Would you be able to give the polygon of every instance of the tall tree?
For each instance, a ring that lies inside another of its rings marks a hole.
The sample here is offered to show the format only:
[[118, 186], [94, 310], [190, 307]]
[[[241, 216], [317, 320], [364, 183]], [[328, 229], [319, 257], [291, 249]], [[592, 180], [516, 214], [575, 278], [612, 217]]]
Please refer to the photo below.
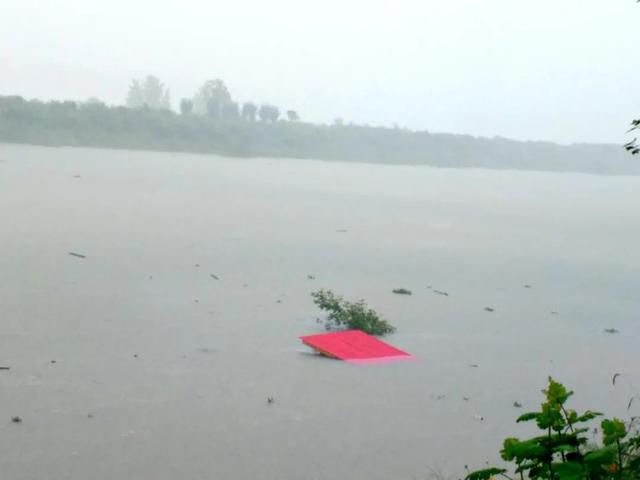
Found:
[[262, 104], [258, 112], [258, 115], [261, 121], [266, 122], [277, 122], [280, 115], [280, 111], [279, 111], [278, 107], [268, 104]]
[[126, 101], [127, 106], [131, 108], [148, 108], [157, 110], [170, 109], [170, 92], [158, 78], [152, 75], [148, 75], [145, 79], [133, 79], [130, 85]]
[[241, 114], [242, 118], [249, 121], [255, 121], [258, 109], [256, 105], [252, 102], [245, 102], [242, 107]]
[[293, 110], [287, 110], [287, 116], [289, 121], [293, 122], [300, 121], [299, 116], [297, 112]]
[[182, 115], [189, 115], [192, 113], [193, 107], [193, 102], [188, 99], [184, 98], [181, 100], [180, 107], [180, 111]]
[[193, 102], [193, 107], [194, 113], [201, 115], [208, 115], [217, 118], [222, 118], [225, 105], [231, 101], [231, 96], [224, 82], [221, 79], [207, 80], [198, 91], [194, 97]]
[[222, 105], [222, 118], [226, 120], [237, 120], [240, 116], [239, 107], [237, 102], [230, 101]]

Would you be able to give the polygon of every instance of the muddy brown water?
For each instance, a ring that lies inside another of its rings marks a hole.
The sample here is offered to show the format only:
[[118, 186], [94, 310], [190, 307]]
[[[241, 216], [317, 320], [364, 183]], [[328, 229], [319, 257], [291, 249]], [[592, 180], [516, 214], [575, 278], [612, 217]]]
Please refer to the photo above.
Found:
[[[7, 480], [48, 479], [390, 479], [428, 478], [433, 469], [453, 476], [496, 459], [502, 437], [528, 434], [527, 427], [513, 423], [517, 415], [538, 405], [547, 375], [553, 375], [576, 391], [575, 405], [629, 418], [628, 401], [640, 385], [640, 178], [569, 174], [334, 163], [284, 159], [240, 159], [180, 154], [0, 145], [0, 365], [12, 368], [0, 371], [0, 473]], [[321, 331], [309, 293], [324, 286], [353, 299], [363, 298], [398, 327], [386, 340], [415, 355], [414, 361], [358, 367], [309, 354], [297, 336]], [[410, 288], [413, 296], [393, 295], [393, 288]], [[610, 383], [614, 373], [621, 373], [615, 387]]]

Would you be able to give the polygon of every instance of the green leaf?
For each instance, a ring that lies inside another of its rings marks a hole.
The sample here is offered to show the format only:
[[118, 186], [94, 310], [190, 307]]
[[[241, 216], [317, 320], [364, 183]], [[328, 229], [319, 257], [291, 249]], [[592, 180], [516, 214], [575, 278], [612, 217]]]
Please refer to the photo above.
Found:
[[564, 463], [554, 464], [552, 467], [553, 472], [558, 480], [583, 480], [588, 478], [587, 473], [584, 468], [580, 463], [574, 462], [562, 462]]
[[520, 441], [514, 438], [511, 438], [504, 441], [501, 455], [503, 459], [509, 461], [514, 460], [519, 463], [525, 460], [539, 460], [547, 456], [550, 450], [541, 444], [541, 438], [536, 438], [524, 441]]
[[615, 446], [610, 446], [604, 447], [591, 451], [584, 456], [584, 462], [592, 467], [599, 466], [603, 466], [612, 464], [615, 460], [616, 456], [616, 451]]
[[528, 470], [536, 468], [539, 464], [535, 462], [524, 462], [519, 464], [517, 468], [515, 469], [515, 473], [523, 473], [527, 471]]
[[563, 405], [566, 401], [573, 393], [572, 391], [568, 391], [563, 385], [549, 377], [549, 384], [546, 390], [542, 391], [545, 393], [547, 399], [547, 403], [551, 405]]
[[610, 420], [606, 419], [601, 422], [601, 425], [603, 433], [603, 442], [606, 446], [617, 442], [625, 437], [627, 433], [624, 422], [616, 418]]
[[567, 424], [561, 412], [561, 404], [555, 403], [546, 403], [542, 405], [542, 410], [536, 419], [538, 427], [543, 430], [550, 428], [558, 432], [562, 430]]
[[587, 411], [582, 415], [578, 417], [577, 418], [573, 423], [577, 423], [586, 422], [600, 416], [603, 416], [603, 413], [597, 412]]
[[539, 414], [538, 412], [530, 412], [528, 413], [522, 414], [522, 415], [518, 417], [516, 421], [517, 423], [522, 422], [533, 420], [538, 418]]
[[577, 422], [578, 420], [578, 416], [576, 411], [571, 409], [569, 410], [568, 410], [566, 415], [567, 419], [566, 419], [569, 424], [573, 424]]
[[565, 452], [563, 453], [574, 452], [577, 448], [573, 445], [564, 444], [556, 446], [552, 449], [554, 453], [558, 453]]
[[506, 469], [492, 468], [476, 471], [471, 473], [465, 477], [465, 480], [487, 480], [491, 479], [494, 475], [498, 475], [506, 472]]

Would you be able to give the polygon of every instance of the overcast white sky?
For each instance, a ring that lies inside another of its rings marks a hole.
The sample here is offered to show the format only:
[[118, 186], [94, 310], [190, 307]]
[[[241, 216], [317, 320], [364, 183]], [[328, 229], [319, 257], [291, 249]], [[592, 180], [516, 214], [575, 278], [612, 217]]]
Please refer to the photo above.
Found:
[[110, 103], [122, 103], [131, 77], [155, 73], [171, 88], [174, 108], [181, 97], [189, 96], [208, 78], [223, 78], [236, 101], [268, 102], [298, 110], [303, 119], [326, 123], [339, 116], [348, 121], [378, 125], [398, 125], [431, 131], [558, 141], [623, 142], [628, 122], [640, 114], [637, 49], [640, 6], [633, 0], [394, 0], [269, 0], [0, 0], [0, 95], [12, 94], [49, 99], [85, 99], [94, 95]]

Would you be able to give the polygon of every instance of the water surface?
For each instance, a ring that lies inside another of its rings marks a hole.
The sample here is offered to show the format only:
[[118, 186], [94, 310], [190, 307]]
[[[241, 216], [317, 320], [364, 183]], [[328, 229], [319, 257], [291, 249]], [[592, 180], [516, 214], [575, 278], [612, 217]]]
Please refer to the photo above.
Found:
[[[333, 163], [284, 159], [236, 159], [197, 155], [0, 145], [0, 364], [12, 367], [0, 373], [0, 468], [4, 479], [142, 479], [425, 479], [432, 468], [453, 475], [495, 459], [503, 436], [527, 435], [526, 427], [514, 424], [517, 400], [527, 409], [537, 407], [547, 375], [553, 375], [576, 391], [574, 407], [599, 409], [627, 418], [626, 405], [640, 381], [640, 201], [640, 178], [568, 174]], [[356, 366], [309, 355], [297, 336], [322, 331], [309, 293], [324, 286], [353, 299], [363, 298], [398, 328], [388, 341], [416, 356], [415, 361], [371, 366]], [[392, 288], [412, 289], [413, 296], [393, 295]], [[614, 389], [610, 379], [617, 371], [623, 375]], [[605, 334], [604, 328], [617, 328], [619, 334]]]

